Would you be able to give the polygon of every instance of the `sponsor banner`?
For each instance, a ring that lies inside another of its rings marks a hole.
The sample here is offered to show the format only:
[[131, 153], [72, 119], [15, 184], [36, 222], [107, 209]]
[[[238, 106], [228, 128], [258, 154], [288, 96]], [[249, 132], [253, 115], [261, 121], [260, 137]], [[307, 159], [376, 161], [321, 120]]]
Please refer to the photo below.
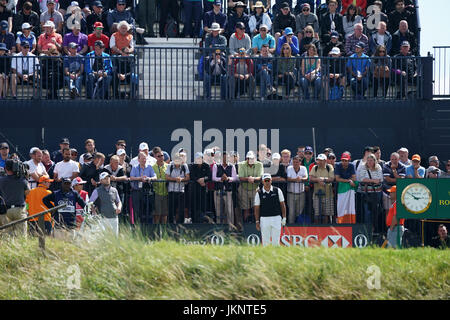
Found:
[[[341, 248], [354, 247], [363, 248], [369, 245], [370, 236], [365, 225], [356, 224], [354, 225], [312, 226], [294, 225], [283, 227], [282, 230], [280, 240], [280, 244], [286, 246], [314, 247]], [[261, 240], [261, 233], [256, 229], [256, 225], [252, 224], [246, 224], [244, 227], [244, 233], [245, 243], [248, 245], [255, 246], [262, 245]]]

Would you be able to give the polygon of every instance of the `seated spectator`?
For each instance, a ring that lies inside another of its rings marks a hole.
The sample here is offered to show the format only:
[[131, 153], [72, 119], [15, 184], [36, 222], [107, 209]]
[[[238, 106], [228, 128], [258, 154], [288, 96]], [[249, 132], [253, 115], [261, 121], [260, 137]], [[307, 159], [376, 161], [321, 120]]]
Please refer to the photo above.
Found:
[[41, 55], [42, 77], [41, 81], [43, 89], [47, 89], [47, 99], [58, 99], [58, 91], [63, 88], [63, 80], [64, 70], [62, 58], [58, 50], [55, 45], [49, 45], [48, 51], [46, 55]]
[[65, 22], [63, 30], [64, 30], [62, 34], [65, 34], [70, 33], [75, 25], [79, 25], [80, 30], [83, 34], [87, 34], [88, 31], [87, 26], [87, 22], [83, 13], [80, 7], [78, 6], [76, 1], [73, 1], [72, 4], [75, 4], [70, 6], [69, 5], [67, 13], [64, 17]]
[[370, 33], [369, 42], [369, 54], [374, 54], [375, 51], [379, 45], [383, 45], [387, 51], [386, 54], [389, 54], [391, 50], [392, 46], [392, 37], [388, 31], [386, 29], [386, 23], [381, 21], [380, 21], [378, 25], [377, 31], [371, 34]]
[[220, 96], [222, 100], [225, 100], [227, 87], [227, 60], [224, 54], [220, 49], [216, 49], [215, 52], [210, 54], [206, 59], [205, 63], [204, 84], [205, 99], [211, 99], [211, 87], [212, 83], [215, 85], [220, 85]]
[[[229, 16], [234, 13], [236, 12], [236, 8], [239, 2], [242, 2], [244, 6], [244, 12], [247, 14], [249, 14], [249, 12], [247, 8], [248, 6], [248, 0], [226, 0], [223, 2], [227, 1], [227, 16]], [[210, 5], [209, 7], [205, 5], [204, 4], [205, 12], [212, 10], [212, 6]], [[204, 2], [206, 1], [210, 3], [214, 1], [210, 0], [204, 0]]]
[[437, 249], [446, 250], [450, 248], [450, 238], [448, 235], [447, 229], [445, 225], [441, 223], [438, 227], [438, 235], [432, 238], [431, 242], [431, 246]]
[[[289, 11], [292, 7], [292, 0], [274, 0], [275, 3], [273, 4], [272, 9], [273, 16], [276, 17], [277, 15], [282, 13], [282, 9], [286, 8], [287, 6], [289, 9]], [[284, 30], [284, 28], [281, 29]]]
[[260, 82], [261, 90], [261, 98], [264, 99], [269, 95], [277, 91], [273, 87], [273, 69], [272, 54], [270, 53], [269, 44], [263, 44], [261, 48], [259, 56], [255, 60], [256, 66], [255, 71], [256, 69], [256, 82]]
[[352, 35], [354, 31], [354, 26], [357, 24], [361, 24], [363, 23], [363, 19], [358, 13], [357, 7], [355, 5], [351, 4], [347, 7], [347, 9], [344, 16], [343, 14], [343, 25], [345, 36], [344, 34], [345, 38], [346, 39]]
[[296, 60], [293, 57], [291, 47], [288, 43], [284, 43], [281, 47], [281, 53], [280, 57], [282, 58], [277, 61], [277, 75], [278, 83], [285, 86], [284, 95], [284, 99], [289, 99], [290, 94], [291, 90], [295, 88], [296, 76], [296, 72], [295, 68], [296, 64]]
[[365, 17], [366, 16], [367, 0], [342, 0], [342, 7], [341, 14], [344, 15], [348, 13], [348, 9], [350, 6], [354, 6], [355, 10], [356, 10], [361, 13], [361, 15]]
[[13, 19], [13, 15], [12, 8], [8, 8], [7, 5], [7, 0], [0, 0], [0, 21], [5, 21], [8, 23], [8, 27], [7, 31], [10, 32], [12, 31]]
[[351, 56], [352, 55], [356, 52], [355, 49], [357, 43], [362, 42], [364, 45], [364, 54], [367, 54], [368, 50], [368, 37], [364, 34], [363, 33], [363, 26], [361, 23], [357, 24], [356, 24], [354, 28], [354, 32], [346, 39], [345, 46], [345, 51], [347, 56]]
[[44, 33], [43, 33], [39, 36], [38, 41], [37, 50], [39, 54], [47, 54], [49, 47], [51, 44], [55, 45], [60, 52], [62, 51], [62, 46], [63, 42], [62, 37], [60, 34], [55, 32], [55, 26], [53, 22], [52, 21], [48, 21], [43, 25], [44, 31]]
[[298, 54], [299, 52], [299, 42], [297, 37], [295, 36], [291, 27], [287, 27], [283, 32], [284, 35], [278, 38], [276, 54], [279, 55], [281, 54], [281, 49], [282, 47], [285, 43], [289, 45], [291, 49], [291, 54], [294, 56]]
[[65, 35], [64, 34], [63, 43], [63, 47], [64, 53], [68, 54], [69, 52], [68, 47], [69, 43], [73, 42], [77, 44], [77, 51], [80, 55], [84, 55], [88, 50], [88, 38], [86, 34], [82, 33], [81, 32], [81, 28], [80, 24], [77, 22], [73, 24], [72, 31], [72, 32]]
[[[323, 67], [325, 80], [324, 82], [326, 99], [335, 100], [342, 99], [344, 91], [346, 82], [346, 67], [344, 59], [326, 59]], [[341, 52], [339, 47], [334, 47], [328, 54], [333, 58], [337, 58], [341, 56]]]
[[232, 59], [232, 64], [231, 68], [233, 76], [231, 79], [230, 87], [230, 91], [233, 98], [242, 96], [248, 91], [251, 99], [253, 99], [254, 95], [255, 82], [254, 75], [254, 67], [253, 60], [246, 54], [247, 50], [246, 48], [239, 48], [237, 58]]
[[116, 55], [124, 56], [128, 56], [134, 53], [134, 49], [133, 36], [130, 32], [131, 26], [125, 21], [121, 21], [117, 27], [118, 31], [111, 35], [110, 42], [111, 54]]
[[260, 1], [263, 6], [264, 12], [268, 13], [271, 10], [272, 6], [272, 1], [274, 0], [250, 0], [249, 3], [250, 8], [250, 12], [256, 12], [256, 7], [257, 3], [259, 7], [259, 3]]
[[22, 9], [18, 13], [14, 15], [13, 22], [13, 26], [12, 30], [13, 34], [16, 34], [22, 30], [22, 25], [25, 23], [29, 23], [32, 27], [31, 31], [36, 35], [40, 34], [40, 21], [38, 13], [32, 10], [33, 6], [30, 1], [26, 1], [23, 5]]
[[406, 166], [406, 178], [424, 178], [425, 176], [425, 168], [420, 165], [421, 159], [420, 155], [416, 154], [411, 157], [412, 164], [408, 166]]
[[[30, 52], [30, 47], [28, 42], [22, 42], [21, 47], [22, 51], [12, 57], [11, 62], [12, 95], [15, 100], [16, 98], [16, 88], [18, 83], [31, 84], [37, 84], [38, 80], [39, 70], [39, 60], [35, 55]], [[25, 57], [32, 57], [30, 58], [23, 58]]]
[[368, 10], [371, 7], [371, 12], [367, 12], [366, 23], [365, 21], [366, 32], [367, 34], [371, 34], [377, 31], [378, 26], [377, 23], [382, 22], [388, 23], [388, 16], [382, 11], [383, 9], [383, 2], [380, 0], [375, 0], [372, 5], [373, 6], [368, 6]]
[[415, 57], [411, 54], [410, 49], [410, 45], [408, 41], [404, 41], [401, 46], [399, 54], [395, 55], [393, 63], [393, 69], [395, 80], [397, 87], [397, 99], [401, 99], [405, 98], [407, 94], [408, 86], [413, 86], [417, 84], [416, 82], [417, 70]]
[[8, 50], [8, 55], [11, 55], [16, 52], [15, 39], [14, 35], [10, 32], [9, 31], [9, 25], [7, 21], [3, 19], [0, 23], [0, 43], [4, 43], [6, 46]]
[[283, 2], [281, 6], [281, 12], [275, 16], [275, 19], [273, 20], [272, 31], [275, 35], [275, 39], [279, 44], [278, 39], [283, 35], [283, 31], [287, 30], [285, 29], [289, 27], [291, 31], [296, 29], [296, 19], [294, 15], [290, 12], [290, 6], [287, 2]]
[[70, 98], [73, 99], [80, 96], [82, 87], [84, 70], [84, 60], [82, 56], [78, 52], [78, 44], [74, 42], [68, 43], [68, 55], [64, 57], [64, 78], [66, 83], [69, 88], [70, 94]]
[[35, 35], [31, 32], [32, 27], [29, 23], [25, 22], [22, 26], [22, 32], [19, 31], [17, 35], [16, 45], [17, 49], [17, 52], [20, 52], [21, 50], [20, 44], [25, 41], [29, 43], [30, 47], [30, 52], [35, 54], [37, 43]]
[[94, 50], [94, 45], [96, 41], [100, 41], [104, 43], [105, 49], [109, 51], [109, 44], [110, 40], [108, 36], [103, 33], [104, 29], [102, 22], [95, 22], [94, 27], [94, 32], [88, 35], [88, 44], [89, 50], [90, 52]]
[[267, 29], [266, 31], [269, 33], [272, 27], [272, 22], [270, 17], [266, 11], [265, 7], [261, 1], [257, 1], [254, 6], [255, 13], [249, 17], [249, 25], [250, 33], [253, 37], [257, 35], [260, 31], [260, 26], [265, 25]]
[[337, 12], [338, 4], [337, 0], [330, 0], [328, 3], [328, 12], [319, 20], [320, 26], [320, 37], [323, 43], [327, 43], [330, 39], [331, 33], [334, 31], [338, 32], [340, 40], [343, 40], [344, 38], [343, 20], [341, 15]]
[[[443, 173], [439, 168], [440, 164], [439, 160], [437, 156], [431, 156], [428, 158], [429, 166], [426, 172], [426, 178], [429, 176], [427, 176], [429, 171], [434, 171], [432, 170], [437, 169], [437, 177], [439, 178], [442, 174]], [[433, 169], [430, 169], [431, 168]]]
[[400, 48], [402, 43], [406, 41], [410, 43], [410, 49], [413, 55], [418, 55], [417, 48], [417, 40], [415, 34], [410, 31], [408, 26], [408, 22], [404, 20], [402, 20], [399, 24], [399, 28], [392, 36], [392, 43], [391, 56], [394, 56], [400, 52]]
[[5, 44], [4, 43], [0, 43], [0, 99], [2, 99], [6, 97], [8, 86], [7, 86], [9, 78], [10, 78], [11, 64], [11, 60], [7, 55], [8, 50], [7, 49]]
[[[41, 14], [47, 11], [48, 9], [48, 2], [51, 2], [48, 0], [38, 0], [39, 2], [39, 11], [35, 11], [39, 14]], [[58, 11], [60, 6], [59, 5], [59, 1], [54, 0], [53, 2], [55, 2], [55, 10]]]
[[91, 99], [99, 97], [101, 99], [108, 99], [109, 92], [109, 88], [111, 83], [112, 77], [112, 73], [113, 69], [111, 60], [109, 55], [104, 52], [105, 46], [102, 41], [97, 40], [94, 45], [94, 50], [86, 55], [85, 64], [85, 70], [87, 77], [87, 97]]
[[381, 87], [383, 96], [386, 98], [388, 90], [390, 84], [391, 74], [391, 61], [390, 57], [387, 53], [386, 47], [382, 45], [378, 45], [376, 50], [372, 58], [372, 65], [371, 65], [373, 77], [373, 92], [375, 93], [372, 95], [376, 98], [378, 95], [378, 88]]
[[[114, 71], [113, 80], [113, 89], [116, 99], [135, 99], [137, 96], [137, 92], [139, 80], [136, 70], [135, 60], [133, 55], [124, 55], [113, 60]], [[126, 90], [126, 85], [129, 85], [129, 91]], [[121, 90], [121, 87], [125, 88], [125, 90]]]
[[229, 40], [229, 50], [230, 54], [235, 56], [240, 54], [237, 52], [242, 48], [243, 48], [248, 52], [250, 51], [251, 47], [251, 40], [248, 34], [245, 33], [245, 25], [241, 22], [237, 22], [236, 25], [235, 33], [232, 34]]
[[348, 72], [351, 76], [351, 80], [350, 82], [354, 95], [356, 99], [364, 99], [365, 92], [368, 86], [368, 73], [370, 66], [370, 60], [368, 56], [363, 53], [365, 45], [363, 42], [358, 42], [355, 47], [355, 53], [349, 57], [352, 58], [348, 60], [347, 65]]
[[448, 159], [446, 164], [445, 167], [446, 170], [444, 171], [442, 171], [442, 173], [440, 177], [441, 178], [450, 178], [450, 159]]
[[[208, 29], [208, 33], [205, 38], [204, 44], [204, 48], [225, 47], [226, 47], [227, 43], [227, 39], [222, 35], [219, 33], [223, 32], [223, 29], [221, 29], [219, 24], [217, 23], [212, 23], [212, 25], [210, 29]], [[207, 52], [207, 56], [208, 55], [212, 52]]]
[[321, 61], [318, 57], [317, 48], [312, 44], [310, 44], [307, 50], [305, 57], [306, 58], [301, 60], [300, 80], [299, 82], [303, 92], [304, 97], [307, 101], [310, 97], [309, 88], [310, 85], [314, 87], [314, 99], [318, 99], [321, 89], [321, 72], [320, 74], [321, 66]]
[[63, 26], [64, 20], [63, 16], [55, 7], [56, 1], [54, 0], [47, 0], [47, 9], [46, 11], [41, 13], [40, 17], [41, 29], [45, 27], [45, 24], [49, 21], [51, 21], [54, 25], [55, 30], [56, 28], [56, 32], [61, 33], [63, 32]]
[[396, 9], [388, 14], [388, 29], [391, 34], [395, 33], [401, 21], [407, 21], [408, 25], [410, 25], [412, 30], [416, 30], [416, 19], [414, 15], [408, 10], [406, 10], [405, 1], [403, 0], [395, 0], [394, 4]]
[[312, 26], [306, 26], [303, 32], [304, 34], [301, 39], [299, 47], [299, 54], [302, 55], [306, 52], [308, 48], [311, 44], [315, 46], [318, 51], [320, 50], [320, 42], [317, 37], [317, 36], [314, 31]]
[[246, 5], [242, 2], [240, 1], [235, 4], [235, 10], [232, 14], [227, 17], [227, 23], [226, 36], [229, 38], [234, 31], [235, 27], [238, 22], [242, 22], [244, 24], [245, 28], [245, 33], [250, 35], [249, 20], [249, 16], [245, 13], [244, 12], [245, 7], [246, 9]]
[[[203, 19], [203, 23], [204, 31], [207, 32], [214, 22], [219, 24], [221, 29], [227, 30], [227, 16], [221, 10], [222, 5], [220, 0], [215, 0], [213, 3], [213, 10], [205, 12]], [[184, 32], [186, 36], [190, 36], [194, 35], [197, 36], [200, 30], [200, 21], [198, 21], [198, 30], [197, 27], [197, 23], [193, 35], [191, 30], [192, 26], [188, 23]], [[193, 22], [196, 22], [195, 18]], [[184, 3], [189, 2], [188, 0]]]
[[335, 47], [339, 48], [340, 50], [341, 55], [345, 55], [345, 49], [344, 44], [340, 41], [339, 40], [339, 34], [335, 31], [330, 34], [330, 41], [325, 44], [325, 46], [323, 46], [322, 53], [323, 56], [327, 56], [329, 55], [331, 50]]
[[307, 26], [311, 26], [312, 27], [317, 39], [318, 39], [319, 35], [320, 28], [319, 27], [318, 17], [311, 11], [311, 7], [309, 3], [304, 3], [302, 6], [301, 13], [299, 13], [296, 17], [296, 31], [298, 39], [301, 40], [303, 36], [303, 32], [304, 30]]
[[[108, 14], [107, 10], [103, 10], [103, 5], [101, 1], [94, 1], [92, 5], [92, 9], [93, 9], [92, 13], [90, 14], [86, 17], [86, 22], [88, 31], [88, 35], [94, 32], [96, 27], [95, 26], [97, 22], [100, 22], [102, 26], [104, 26], [108, 25], [107, 20], [107, 14]], [[107, 34], [109, 35], [109, 30], [105, 30]]]
[[268, 45], [268, 49], [271, 54], [274, 54], [276, 49], [276, 45], [274, 37], [272, 35], [268, 34], [268, 29], [269, 29], [266, 25], [262, 24], [259, 28], [259, 34], [253, 37], [252, 42], [252, 48], [253, 54], [258, 54], [261, 50], [264, 45]]
[[117, 0], [116, 7], [114, 10], [109, 11], [107, 18], [108, 27], [109, 27], [110, 34], [112, 34], [117, 31], [117, 24], [122, 21], [126, 21], [128, 24], [132, 25], [134, 30], [135, 23], [135, 19], [133, 18], [133, 14], [130, 8], [126, 8], [126, 1], [124, 0]]

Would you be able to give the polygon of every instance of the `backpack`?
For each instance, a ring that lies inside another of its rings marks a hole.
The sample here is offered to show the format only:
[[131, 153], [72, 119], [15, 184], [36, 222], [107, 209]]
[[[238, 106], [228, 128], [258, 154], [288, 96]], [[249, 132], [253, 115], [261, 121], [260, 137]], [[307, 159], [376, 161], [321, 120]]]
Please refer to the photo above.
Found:
[[164, 29], [167, 38], [173, 38], [178, 37], [179, 33], [179, 27], [177, 22], [171, 17], [170, 17], [167, 22]]
[[342, 99], [343, 95], [344, 92], [343, 87], [335, 85], [329, 89], [329, 100], [338, 100]]
[[[330, 172], [330, 169], [331, 165], [330, 164], [326, 164], [326, 168], [328, 173]], [[314, 168], [314, 172], [317, 173], [317, 171], [318, 165], [315, 165]]]
[[[181, 174], [182, 172], [185, 177], [186, 175], [186, 168], [184, 164], [182, 165], [181, 166]], [[170, 170], [170, 174], [168, 175], [171, 175], [174, 168], [175, 167], [173, 163], [171, 163], [169, 169]]]

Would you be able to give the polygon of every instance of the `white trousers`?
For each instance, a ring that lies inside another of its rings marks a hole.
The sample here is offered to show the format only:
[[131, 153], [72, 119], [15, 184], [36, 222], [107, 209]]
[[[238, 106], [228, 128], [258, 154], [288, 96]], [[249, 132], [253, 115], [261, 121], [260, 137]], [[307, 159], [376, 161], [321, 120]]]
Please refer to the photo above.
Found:
[[281, 226], [281, 215], [276, 215], [278, 216], [260, 217], [260, 226], [261, 230], [262, 242], [263, 246], [266, 246], [270, 244], [274, 246], [280, 246]]

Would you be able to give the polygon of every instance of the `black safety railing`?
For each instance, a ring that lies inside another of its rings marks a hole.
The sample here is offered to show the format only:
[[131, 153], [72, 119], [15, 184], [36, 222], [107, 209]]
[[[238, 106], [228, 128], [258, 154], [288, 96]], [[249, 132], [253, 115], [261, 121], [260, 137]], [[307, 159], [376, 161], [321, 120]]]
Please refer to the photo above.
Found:
[[434, 77], [433, 82], [433, 97], [441, 99], [449, 99], [450, 97], [450, 46], [434, 46], [433, 49], [434, 64], [433, 65], [433, 73]]
[[10, 57], [0, 56], [0, 96], [9, 99], [101, 99], [180, 100], [184, 101], [201, 100], [288, 100], [295, 101], [374, 100], [380, 101], [404, 99], [417, 100], [430, 95], [425, 88], [429, 88], [424, 81], [424, 70], [431, 67], [427, 58], [410, 56], [384, 57], [307, 57], [303, 56], [285, 57], [267, 57], [232, 54], [229, 48], [222, 48], [219, 53], [216, 48], [159, 48], [137, 47], [134, 55], [124, 57], [116, 56], [98, 58], [90, 57], [47, 56], [31, 57], [14, 56]]

